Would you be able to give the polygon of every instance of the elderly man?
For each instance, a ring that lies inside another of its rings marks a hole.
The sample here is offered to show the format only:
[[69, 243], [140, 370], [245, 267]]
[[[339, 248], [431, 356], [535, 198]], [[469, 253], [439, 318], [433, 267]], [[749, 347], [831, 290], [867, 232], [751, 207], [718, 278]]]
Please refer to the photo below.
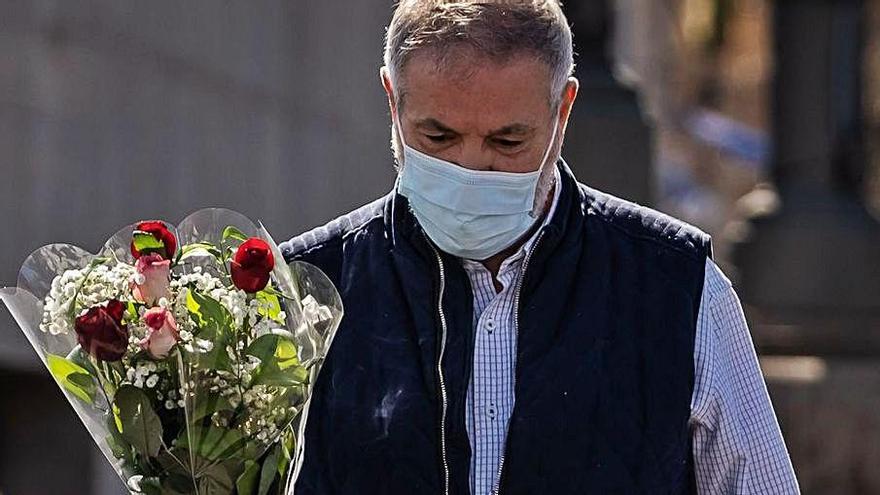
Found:
[[579, 184], [560, 155], [569, 114], [577, 94], [570, 29], [556, 0], [490, 1], [402, 0], [389, 26], [381, 79], [388, 96], [399, 176], [391, 194], [281, 246], [288, 260], [305, 260], [322, 268], [339, 288], [347, 311], [317, 382], [306, 422], [303, 463], [297, 466], [296, 494], [650, 494], [671, 493], [797, 494], [798, 486], [764, 385], [737, 295], [711, 258], [710, 237], [685, 223]]

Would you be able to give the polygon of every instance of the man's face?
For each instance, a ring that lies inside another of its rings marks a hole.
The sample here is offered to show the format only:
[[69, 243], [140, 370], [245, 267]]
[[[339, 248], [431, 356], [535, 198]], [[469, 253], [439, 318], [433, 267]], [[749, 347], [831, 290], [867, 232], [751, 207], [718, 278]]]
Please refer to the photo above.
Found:
[[[550, 73], [545, 63], [528, 56], [519, 56], [504, 64], [483, 60], [461, 63], [439, 70], [432, 57], [415, 55], [409, 60], [399, 82], [404, 95], [400, 123], [406, 144], [424, 153], [474, 170], [524, 173], [538, 170], [550, 143], [555, 119], [560, 119], [557, 146], [561, 140], [565, 121], [576, 91], [566, 90], [561, 111], [551, 107]], [[390, 81], [386, 76], [383, 81], [388, 93], [393, 115], [398, 109]]]

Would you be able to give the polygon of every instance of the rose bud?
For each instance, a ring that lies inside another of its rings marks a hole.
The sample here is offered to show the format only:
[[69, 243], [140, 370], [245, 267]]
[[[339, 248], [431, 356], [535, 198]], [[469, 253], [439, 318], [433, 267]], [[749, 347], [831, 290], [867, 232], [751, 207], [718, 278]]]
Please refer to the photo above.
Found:
[[176, 344], [179, 339], [179, 334], [176, 322], [170, 311], [162, 307], [148, 309], [143, 315], [143, 319], [148, 328], [147, 336], [139, 343], [144, 350], [152, 357], [158, 359], [163, 359], [167, 357], [172, 347]]
[[91, 355], [98, 359], [111, 362], [120, 360], [125, 353], [128, 343], [129, 335], [127, 327], [121, 323], [126, 308], [119, 300], [110, 300], [106, 306], [96, 306], [91, 308], [84, 314], [75, 319], [75, 330], [79, 344]]
[[274, 257], [268, 244], [260, 238], [250, 238], [240, 245], [231, 263], [231, 275], [234, 285], [245, 292], [252, 293], [258, 292], [266, 287], [269, 280], [271, 271], [274, 267]]
[[[165, 259], [172, 260], [177, 250], [177, 241], [175, 235], [160, 221], [145, 221], [137, 224], [135, 228], [136, 231], [144, 232], [149, 234], [162, 243], [163, 248], [157, 252]], [[133, 240], [130, 246], [131, 253], [135, 259], [139, 259], [143, 255], [148, 253], [141, 253], [136, 246]]]
[[153, 305], [162, 297], [170, 298], [170, 261], [162, 258], [162, 256], [156, 253], [152, 253], [139, 257], [135, 265], [136, 274], [135, 281], [132, 285], [133, 295], [136, 300], [143, 302], [149, 305]]

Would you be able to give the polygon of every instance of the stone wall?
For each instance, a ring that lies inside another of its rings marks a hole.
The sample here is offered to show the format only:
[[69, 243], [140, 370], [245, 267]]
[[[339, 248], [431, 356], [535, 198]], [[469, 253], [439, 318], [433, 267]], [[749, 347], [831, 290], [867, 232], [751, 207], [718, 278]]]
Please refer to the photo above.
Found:
[[880, 390], [880, 360], [875, 358], [849, 359], [836, 358], [825, 360], [812, 357], [777, 358], [763, 358], [763, 366], [769, 389], [804, 495], [867, 495], [880, 493]]
[[[118, 228], [139, 218], [156, 217], [175, 222], [193, 210], [209, 206], [228, 207], [265, 222], [277, 240], [286, 238], [364, 203], [390, 189], [394, 178], [388, 143], [387, 105], [378, 77], [385, 24], [391, 12], [391, 1], [254, 0], [245, 2], [96, 0], [4, 0], [0, 5], [0, 213], [0, 285], [14, 284], [19, 264], [36, 247], [53, 242], [72, 242], [93, 251]], [[120, 493], [120, 484], [104, 472], [95, 450], [5, 310], [1, 310], [0, 323], [0, 431], [18, 433], [0, 441], [0, 492], [36, 495], [55, 493]], [[63, 454], [69, 463], [51, 456]]]

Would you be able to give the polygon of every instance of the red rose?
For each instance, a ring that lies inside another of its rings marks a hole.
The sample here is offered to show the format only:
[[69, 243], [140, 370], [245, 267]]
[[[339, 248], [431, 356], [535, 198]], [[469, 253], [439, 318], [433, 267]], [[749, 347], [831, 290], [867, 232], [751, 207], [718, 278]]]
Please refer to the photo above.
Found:
[[[167, 260], [172, 260], [177, 250], [177, 240], [173, 233], [167, 228], [163, 222], [159, 221], [145, 221], [137, 224], [134, 230], [145, 232], [152, 235], [154, 238], [162, 243], [164, 247], [161, 251], [156, 251]], [[141, 255], [147, 253], [140, 253], [133, 240], [130, 247], [132, 255], [135, 259], [139, 259]]]
[[75, 323], [75, 330], [78, 341], [82, 348], [96, 358], [105, 361], [117, 361], [121, 359], [127, 348], [129, 337], [128, 329], [122, 322], [125, 306], [119, 300], [110, 300], [106, 307], [96, 306], [91, 308], [83, 315], [76, 318]]
[[271, 272], [274, 266], [274, 257], [268, 243], [258, 238], [251, 238], [240, 245], [231, 264], [231, 274], [234, 285], [238, 288], [249, 293], [255, 293], [265, 288], [269, 280]]

